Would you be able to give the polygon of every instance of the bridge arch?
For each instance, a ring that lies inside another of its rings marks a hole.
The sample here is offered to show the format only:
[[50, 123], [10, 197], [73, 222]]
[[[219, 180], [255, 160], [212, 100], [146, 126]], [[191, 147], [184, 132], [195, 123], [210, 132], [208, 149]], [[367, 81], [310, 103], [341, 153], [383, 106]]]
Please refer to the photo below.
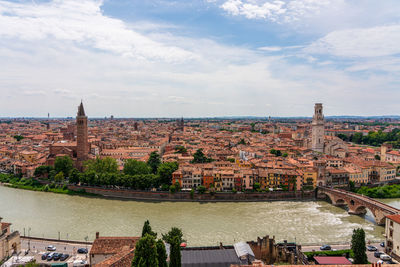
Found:
[[400, 214], [400, 210], [378, 201], [367, 197], [343, 190], [336, 189], [327, 187], [318, 186], [318, 193], [320, 197], [324, 196], [329, 198], [334, 206], [338, 206], [347, 205], [349, 214], [353, 214], [360, 215], [365, 214], [369, 209], [374, 216], [375, 222], [379, 225], [385, 225], [385, 216], [393, 214]]

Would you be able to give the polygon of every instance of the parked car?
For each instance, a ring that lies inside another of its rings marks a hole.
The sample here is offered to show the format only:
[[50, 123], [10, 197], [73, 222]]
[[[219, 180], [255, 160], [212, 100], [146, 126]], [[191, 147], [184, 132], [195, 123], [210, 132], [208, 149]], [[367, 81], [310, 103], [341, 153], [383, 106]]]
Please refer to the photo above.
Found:
[[69, 254], [62, 254], [60, 258], [60, 261], [64, 261], [69, 258]]
[[75, 260], [73, 263], [73, 267], [82, 267], [86, 265], [87, 263], [86, 261], [82, 260]]
[[329, 245], [324, 245], [320, 247], [320, 250], [331, 250], [331, 246]]
[[49, 245], [48, 247], [47, 245], [47, 250], [50, 251], [56, 251], [56, 247], [53, 245]]
[[56, 261], [58, 261], [60, 258], [62, 254], [63, 253], [55, 253], [53, 256], [53, 260]]
[[55, 253], [53, 252], [49, 254], [48, 253], [47, 260], [47, 261], [51, 261], [52, 260]]
[[381, 247], [385, 247], [385, 242], [381, 242], [380, 245]]
[[392, 258], [388, 255], [383, 253], [383, 254], [380, 255], [380, 259], [384, 261], [390, 261], [391, 259]]
[[80, 254], [87, 254], [88, 252], [89, 251], [85, 248], [80, 248], [76, 251]]
[[46, 260], [48, 255], [51, 253], [49, 252], [47, 252], [43, 254], [41, 258], [42, 260]]
[[378, 259], [377, 264], [384, 264], [384, 261], [383, 260], [379, 260]]
[[367, 247], [368, 252], [369, 251], [377, 251], [377, 248], [375, 246], [369, 245]]
[[374, 257], [379, 258], [380, 258], [381, 255], [384, 254], [383, 252], [379, 251], [375, 251], [374, 253]]

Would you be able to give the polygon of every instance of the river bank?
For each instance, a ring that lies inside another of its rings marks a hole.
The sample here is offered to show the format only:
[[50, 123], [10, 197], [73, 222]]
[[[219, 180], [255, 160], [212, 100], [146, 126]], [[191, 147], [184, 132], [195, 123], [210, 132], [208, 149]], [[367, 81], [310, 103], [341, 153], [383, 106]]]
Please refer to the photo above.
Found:
[[90, 186], [85, 186], [66, 184], [57, 184], [43, 180], [20, 178], [10, 176], [8, 177], [0, 177], [0, 185], [15, 188], [36, 191], [49, 192], [61, 194], [87, 196], [94, 197], [115, 198], [127, 200], [151, 201], [196, 202], [246, 202], [269, 201], [280, 201], [284, 200], [305, 201], [315, 200], [315, 191], [278, 191], [256, 192], [217, 192], [209, 193], [185, 192], [151, 191], [144, 191], [128, 189], [123, 189], [109, 188]]

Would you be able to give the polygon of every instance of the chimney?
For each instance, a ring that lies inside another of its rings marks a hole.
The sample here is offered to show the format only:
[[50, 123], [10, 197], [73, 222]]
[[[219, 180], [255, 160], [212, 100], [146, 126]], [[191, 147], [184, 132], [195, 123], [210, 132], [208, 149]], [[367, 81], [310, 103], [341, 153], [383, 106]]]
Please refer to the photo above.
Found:
[[99, 232], [96, 232], [96, 239], [100, 238], [99, 237]]

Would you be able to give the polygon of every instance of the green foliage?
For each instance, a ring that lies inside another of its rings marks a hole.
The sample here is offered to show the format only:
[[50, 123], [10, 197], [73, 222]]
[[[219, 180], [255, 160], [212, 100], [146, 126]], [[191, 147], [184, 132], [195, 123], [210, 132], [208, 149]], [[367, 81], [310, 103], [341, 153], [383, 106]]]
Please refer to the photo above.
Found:
[[183, 146], [179, 145], [175, 147], [175, 153], [179, 153], [184, 154], [182, 153], [187, 153], [187, 149]]
[[169, 190], [171, 193], [175, 193], [177, 190], [175, 185], [170, 185]]
[[282, 157], [287, 157], [288, 155], [287, 151], [286, 153], [285, 151], [282, 155]]
[[172, 173], [176, 171], [179, 167], [179, 166], [178, 162], [166, 162], [159, 165], [157, 172], [160, 178], [160, 183], [170, 185], [172, 180]]
[[355, 182], [353, 181], [349, 181], [349, 190], [352, 192], [356, 192], [355, 186]]
[[244, 139], [242, 138], [238, 143], [238, 145], [246, 145], [246, 143]]
[[376, 155], [374, 156], [376, 160], [381, 160], [381, 157], [378, 155]]
[[399, 183], [394, 185], [386, 185], [377, 187], [369, 188], [365, 186], [363, 186], [357, 190], [355, 191], [359, 194], [365, 195], [372, 198], [400, 198], [400, 187]]
[[278, 157], [278, 156], [282, 156], [282, 152], [279, 150], [271, 149], [270, 152], [270, 154], [272, 154]]
[[209, 158], [204, 155], [203, 150], [204, 149], [198, 149], [193, 155], [194, 158], [193, 159], [191, 162], [192, 163], [206, 163], [214, 161], [212, 158]]
[[233, 158], [227, 158], [227, 161], [234, 163], [235, 163], [235, 159]]
[[158, 267], [167, 267], [167, 255], [165, 246], [163, 241], [159, 239], [156, 243], [157, 253], [158, 263]]
[[207, 189], [203, 186], [201, 185], [197, 187], [197, 190], [199, 194], [204, 194], [206, 190]]
[[135, 252], [135, 254], [132, 262], [132, 266], [137, 267], [145, 267], [154, 266], [154, 267], [158, 266], [158, 258], [155, 237], [152, 235], [147, 234], [139, 240], [136, 245]]
[[54, 179], [56, 182], [60, 182], [64, 180], [64, 174], [61, 170], [57, 175], [55, 175]]
[[64, 174], [69, 174], [70, 172], [73, 168], [73, 163], [72, 159], [68, 156], [61, 156], [63, 157], [58, 157], [55, 159], [54, 168], [54, 169], [56, 173], [57, 174], [61, 172]]
[[167, 243], [172, 244], [175, 237], [179, 238], [177, 239], [179, 243], [180, 244], [185, 241], [183, 238], [183, 234], [181, 229], [176, 227], [172, 227], [170, 231], [166, 234], [162, 234], [162, 239]]
[[359, 229], [354, 229], [353, 232], [351, 243], [351, 248], [354, 253], [354, 264], [367, 264], [368, 262], [368, 258], [366, 252], [365, 231], [361, 228], [357, 228]]
[[127, 159], [124, 164], [124, 167], [123, 172], [128, 175], [134, 175], [145, 174], [149, 174], [151, 170], [149, 166], [144, 162], [131, 159]]
[[152, 173], [156, 174], [159, 166], [161, 163], [160, 156], [157, 152], [153, 151], [151, 153], [147, 162], [148, 165], [150, 166]]
[[171, 245], [170, 260], [169, 267], [181, 267], [181, 257], [180, 244], [181, 244], [180, 240], [178, 236], [174, 236], [171, 241], [170, 244]]
[[193, 199], [194, 197], [194, 192], [195, 192], [193, 188], [192, 188], [190, 192], [190, 198]]
[[258, 184], [257, 182], [253, 184], [253, 189], [256, 190], [260, 189], [261, 186], [259, 182]]
[[369, 145], [374, 146], [379, 146], [386, 142], [391, 143], [394, 147], [395, 148], [400, 148], [400, 129], [395, 129], [391, 130], [393, 131], [387, 133], [380, 130], [376, 132], [372, 131], [368, 133], [365, 137], [362, 133], [358, 132], [353, 135], [348, 136], [341, 134], [338, 135], [338, 137], [345, 141], [353, 142], [353, 143]]
[[352, 250], [351, 249], [347, 249], [347, 250], [326, 251], [322, 251], [306, 252], [302, 252], [307, 256], [308, 260], [312, 261], [314, 256], [339, 256], [348, 255], [353, 258], [354, 256], [354, 254]]
[[96, 173], [119, 173], [117, 161], [114, 159], [110, 157], [102, 158], [102, 159], [98, 157], [96, 159], [92, 159], [87, 161], [84, 163], [85, 169], [87, 171], [92, 171]]
[[69, 178], [69, 182], [72, 183], [79, 183], [81, 173], [80, 175], [80, 172], [75, 168], [74, 168], [70, 171]]
[[16, 135], [12, 137], [15, 139], [17, 140], [15, 141], [19, 141], [18, 142], [22, 140], [23, 138], [24, 140], [24, 137], [20, 135]]
[[146, 220], [142, 229], [142, 235], [140, 236], [144, 237], [147, 234], [154, 236], [155, 239], [157, 237], [157, 233], [152, 231], [152, 228], [151, 228], [149, 220]]
[[49, 174], [50, 171], [53, 170], [53, 167], [48, 165], [43, 165], [41, 166], [40, 166], [35, 169], [34, 176], [38, 177], [42, 177]]

